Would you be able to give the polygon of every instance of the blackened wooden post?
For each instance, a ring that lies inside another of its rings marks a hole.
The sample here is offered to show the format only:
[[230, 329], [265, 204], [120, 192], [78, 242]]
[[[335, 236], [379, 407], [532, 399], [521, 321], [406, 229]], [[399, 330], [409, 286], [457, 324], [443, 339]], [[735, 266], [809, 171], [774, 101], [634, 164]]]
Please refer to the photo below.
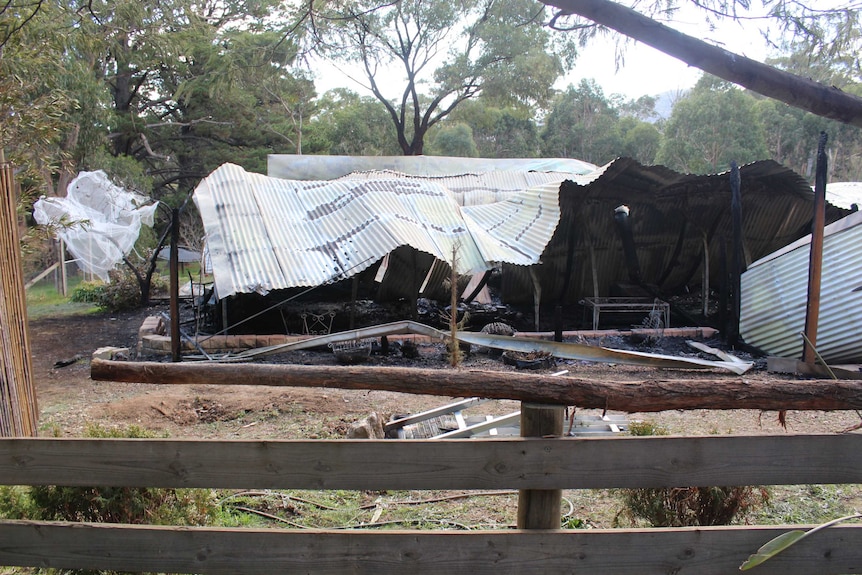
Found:
[[705, 319], [709, 317], [710, 279], [710, 274], [709, 247], [709, 243], [706, 232], [703, 232], [702, 238], [703, 246], [703, 264], [702, 289], [702, 314]]
[[562, 316], [563, 314], [562, 305], [558, 303], [555, 307], [554, 320], [554, 324], [555, 328], [554, 333], [554, 341], [559, 342], [563, 342], [563, 321]]
[[729, 290], [727, 255], [727, 237], [721, 236], [719, 246], [719, 276], [720, 280], [719, 289], [718, 324], [723, 340], [729, 341], [728, 330], [727, 310], [728, 306]]
[[180, 321], [179, 312], [179, 279], [178, 252], [179, 230], [179, 209], [172, 209], [171, 232], [170, 257], [169, 271], [170, 275], [170, 325], [171, 343], [172, 361], [177, 362], [181, 361]]
[[822, 257], [824, 238], [825, 212], [825, 199], [827, 172], [827, 159], [825, 149], [828, 137], [826, 132], [821, 132], [818, 147], [815, 176], [815, 185], [814, 212], [809, 262], [809, 275], [804, 332], [810, 344], [803, 342], [803, 361], [812, 365], [815, 361], [815, 352], [819, 315], [822, 268]]
[[732, 307], [730, 316], [728, 342], [732, 346], [737, 346], [739, 339], [739, 328], [741, 304], [740, 292], [741, 288], [741, 276], [743, 269], [742, 213], [741, 192], [741, 178], [737, 162], [731, 162], [730, 180], [731, 194], [731, 222], [732, 232], [731, 279], [732, 284], [731, 293], [732, 297], [731, 302]]
[[359, 280], [358, 274], [352, 277], [351, 284], [351, 302], [349, 318], [349, 329], [355, 329], [356, 309], [358, 296]]
[[[561, 519], [562, 490], [519, 490], [519, 496], [517, 525], [518, 529], [561, 529]], [[563, 431], [564, 411], [563, 406], [555, 405], [523, 402], [521, 406], [521, 419], [520, 424], [522, 437], [536, 437], [561, 436]]]

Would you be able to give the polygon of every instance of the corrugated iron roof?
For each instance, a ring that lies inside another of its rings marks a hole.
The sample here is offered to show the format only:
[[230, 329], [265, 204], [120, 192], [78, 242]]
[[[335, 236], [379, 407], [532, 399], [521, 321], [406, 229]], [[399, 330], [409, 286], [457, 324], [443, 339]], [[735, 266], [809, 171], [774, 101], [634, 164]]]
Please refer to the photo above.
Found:
[[448, 176], [460, 174], [479, 174], [496, 171], [545, 172], [563, 172], [573, 174], [584, 174], [593, 172], [597, 167], [587, 162], [566, 158], [501, 159], [430, 156], [337, 156], [274, 154], [268, 156], [267, 174], [273, 177], [295, 180], [329, 180], [339, 178], [350, 173], [375, 170], [390, 170], [404, 174], [420, 176]]
[[[740, 333], [747, 343], [780, 357], [801, 358], [807, 303], [808, 276], [811, 234], [753, 263], [742, 276]], [[826, 362], [845, 363], [862, 361], [862, 341], [859, 337], [859, 326], [862, 322], [862, 252], [858, 249], [862, 242], [862, 212], [856, 212], [826, 227], [824, 233], [819, 320], [815, 347]]]
[[826, 200], [832, 204], [848, 210], [854, 209], [854, 203], [857, 208], [862, 207], [862, 182], [830, 182], [826, 188]]
[[226, 163], [202, 181], [194, 193], [203, 220], [219, 297], [251, 292], [266, 293], [271, 290], [317, 285], [353, 276], [404, 244], [448, 262], [456, 252], [458, 273], [483, 271], [497, 261], [527, 266], [537, 261], [560, 219], [557, 197], [559, 183], [511, 193], [503, 202], [469, 207], [462, 212], [450, 190], [431, 180], [401, 178], [306, 181], [285, 180], [246, 172], [238, 166]]
[[[645, 166], [625, 157], [588, 172], [560, 173], [565, 161], [519, 160], [475, 161], [447, 158], [367, 158], [270, 156], [276, 174], [326, 173], [327, 181], [295, 181], [244, 173], [236, 166], [204, 180], [196, 193], [211, 249], [220, 246], [213, 258], [219, 295], [315, 285], [356, 274], [396, 248], [407, 244], [448, 262], [454, 242], [462, 242], [460, 269], [479, 269], [494, 262], [507, 262], [501, 296], [508, 303], [528, 303], [532, 297], [531, 272], [539, 278], [545, 300], [572, 304], [587, 296], [614, 296], [615, 287], [630, 281], [613, 216], [616, 206], [628, 205], [643, 282], [667, 296], [700, 287], [706, 252], [711, 286], [719, 285], [722, 253], [729, 244], [731, 231], [729, 174], [701, 175], [680, 174], [662, 166]], [[805, 235], [810, 229], [814, 192], [801, 176], [772, 160], [741, 166], [744, 245], [747, 261], [753, 261]], [[423, 278], [429, 267], [407, 274], [404, 265], [428, 265], [427, 259], [398, 258], [403, 286], [387, 287], [388, 297], [407, 297], [405, 290]], [[840, 219], [847, 211], [827, 205], [827, 223]], [[466, 168], [485, 165], [515, 168], [481, 173]], [[585, 163], [573, 161], [569, 167], [584, 169]], [[541, 261], [530, 272], [523, 266]], [[415, 175], [404, 175], [406, 165]], [[444, 169], [465, 171], [443, 174]], [[534, 171], [543, 164], [549, 171]], [[219, 275], [228, 278], [219, 286]]]
[[[643, 281], [661, 294], [674, 295], [699, 287], [702, 282], [705, 245], [708, 255], [711, 286], [716, 289], [722, 281], [721, 258], [731, 239], [730, 187], [728, 173], [709, 175], [680, 174], [662, 166], [644, 166], [632, 159], [620, 158], [590, 174], [577, 176], [563, 183], [560, 195], [561, 221], [554, 236], [542, 256], [542, 265], [537, 268], [543, 295], [548, 301], [577, 302], [586, 296], [626, 295], [616, 291], [620, 285], [631, 284], [620, 238], [614, 222], [614, 209], [622, 204], [628, 206]], [[743, 222], [743, 237], [746, 260], [751, 262], [803, 236], [809, 231], [813, 212], [813, 190], [801, 176], [774, 161], [766, 160], [740, 167]], [[510, 302], [530, 302], [530, 279], [525, 270], [506, 268], [503, 273], [509, 278], [504, 285], [503, 300]], [[827, 222], [835, 221], [848, 212], [830, 205], [827, 209]]]
[[337, 179], [355, 179], [368, 180], [400, 178], [434, 182], [443, 186], [451, 192], [459, 205], [468, 206], [487, 204], [503, 201], [512, 193], [519, 193], [526, 189], [551, 183], [557, 184], [573, 177], [572, 173], [553, 171], [543, 172], [508, 169], [476, 173], [424, 176], [426, 175], [414, 175], [388, 170], [373, 170], [354, 172], [345, 175]]

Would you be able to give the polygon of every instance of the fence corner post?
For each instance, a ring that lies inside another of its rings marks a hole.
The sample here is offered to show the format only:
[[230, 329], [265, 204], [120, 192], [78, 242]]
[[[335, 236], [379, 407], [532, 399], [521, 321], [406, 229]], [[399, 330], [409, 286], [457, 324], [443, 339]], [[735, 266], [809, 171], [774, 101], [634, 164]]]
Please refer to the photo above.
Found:
[[[528, 489], [519, 491], [517, 525], [518, 529], [561, 529], [561, 515], [562, 489], [543, 490]], [[561, 436], [563, 431], [564, 406], [556, 405], [521, 402], [521, 437], [532, 437]]]

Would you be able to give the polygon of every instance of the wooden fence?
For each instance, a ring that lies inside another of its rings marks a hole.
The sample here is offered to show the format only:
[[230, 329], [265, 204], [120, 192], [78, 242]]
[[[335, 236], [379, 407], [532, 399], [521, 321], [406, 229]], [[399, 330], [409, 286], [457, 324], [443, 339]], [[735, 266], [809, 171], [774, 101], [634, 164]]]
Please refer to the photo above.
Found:
[[[862, 436], [855, 434], [834, 435], [479, 439], [432, 441], [409, 440], [329, 440], [215, 441], [168, 439], [0, 439], [0, 485], [77, 485], [338, 490], [514, 489], [537, 490], [725, 485], [826, 484], [862, 483]], [[346, 573], [375, 575], [461, 573], [498, 575], [508, 573], [587, 573], [591, 575], [710, 574], [736, 573], [740, 564], [763, 543], [791, 528], [787, 526], [754, 526], [657, 529], [434, 531], [403, 530], [387, 531], [178, 527], [0, 520], [0, 565], [210, 574]], [[794, 575], [862, 573], [862, 525], [842, 525], [820, 531], [755, 569], [753, 573]]]
[[36, 436], [38, 414], [27, 330], [26, 300], [23, 279], [18, 228], [17, 197], [12, 165], [4, 161], [2, 151], [0, 149], [0, 263], [0, 343], [0, 436]]

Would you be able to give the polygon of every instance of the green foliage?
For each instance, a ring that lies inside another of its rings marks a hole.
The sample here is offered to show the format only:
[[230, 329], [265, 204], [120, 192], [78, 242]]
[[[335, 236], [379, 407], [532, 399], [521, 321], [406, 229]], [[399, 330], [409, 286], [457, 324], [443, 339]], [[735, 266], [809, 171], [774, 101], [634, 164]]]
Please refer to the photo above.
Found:
[[[78, 302], [92, 303], [105, 311], [114, 312], [135, 309], [141, 306], [141, 287], [137, 278], [126, 266], [109, 272], [110, 281], [106, 283], [99, 281], [91, 281], [83, 282], [72, 292], [71, 301]], [[154, 275], [151, 285], [151, 291], [163, 291], [167, 286], [166, 280], [158, 275]]]
[[[73, 301], [70, 297], [66, 297], [60, 294], [52, 279], [47, 279], [39, 282], [26, 291], [26, 300], [28, 319], [36, 319], [46, 317], [57, 317], [69, 315], [78, 315], [99, 312], [98, 307], [92, 302]], [[72, 275], [68, 277], [67, 286], [73, 294], [80, 281], [80, 276]]]
[[476, 155], [485, 158], [523, 158], [538, 157], [540, 142], [536, 124], [532, 117], [532, 111], [512, 106], [497, 106], [484, 97], [479, 97], [462, 103], [444, 120], [437, 125], [437, 130], [429, 131], [430, 146], [428, 154], [445, 155], [437, 146], [436, 141], [439, 133], [459, 123], [468, 126], [472, 132], [472, 139], [477, 149]]
[[463, 157], [478, 157], [478, 150], [473, 138], [472, 130], [466, 124], [460, 123], [455, 123], [443, 127], [436, 133], [429, 150], [432, 154], [437, 155]]
[[[68, 157], [69, 137], [74, 135], [75, 127], [69, 116], [81, 104], [67, 84], [70, 78], [67, 62], [67, 37], [64, 27], [69, 22], [70, 12], [59, 3], [41, 2], [0, 10], [0, 40], [5, 41], [0, 56], [0, 148], [5, 152], [5, 159], [22, 168], [15, 177], [24, 191], [36, 197], [45, 191], [46, 182], [50, 183], [50, 175]], [[30, 13], [38, 5], [38, 10]]]
[[563, 519], [561, 529], [587, 529], [591, 528], [589, 522], [581, 518], [575, 517], [564, 517]]
[[741, 487], [698, 487], [643, 489], [623, 490], [624, 507], [617, 518], [626, 517], [633, 525], [642, 520], [655, 527], [669, 527], [727, 525], [767, 504], [770, 496], [766, 489], [745, 486]]
[[862, 514], [857, 513], [832, 520], [807, 531], [795, 530], [784, 533], [766, 543], [758, 549], [756, 553], [751, 555], [740, 567], [740, 571], [747, 571], [765, 562], [805, 538], [819, 531], [847, 521], [862, 518]]
[[758, 514], [757, 521], [764, 524], [805, 524], [822, 523], [834, 517], [849, 514], [853, 510], [848, 507], [846, 492], [843, 486], [814, 484], [808, 485], [776, 486], [772, 488], [774, 495], [771, 503]]
[[570, 86], [557, 98], [547, 118], [545, 128], [542, 134], [542, 152], [544, 157], [557, 157], [576, 158], [600, 165], [609, 162], [622, 154], [622, 140], [616, 128], [619, 120], [619, 113], [594, 80], [582, 80], [578, 87]]
[[668, 430], [664, 427], [648, 420], [642, 421], [634, 421], [630, 422], [628, 432], [632, 436], [660, 436], [669, 434]]
[[633, 158], [645, 165], [652, 165], [661, 146], [663, 136], [654, 124], [630, 117], [625, 117], [620, 119], [618, 126], [622, 140], [621, 155]]
[[71, 292], [70, 301], [81, 303], [92, 303], [97, 304], [103, 299], [106, 285], [101, 280], [94, 280], [90, 281], [83, 281]]
[[709, 76], [704, 76], [690, 93], [677, 102], [665, 127], [665, 138], [657, 156], [657, 162], [684, 173], [706, 174], [725, 171], [733, 160], [740, 165], [768, 157], [763, 130], [755, 111], [756, 98], [749, 93]]
[[386, 109], [379, 102], [372, 98], [359, 96], [350, 90], [338, 89], [327, 92], [318, 103], [320, 111], [311, 126], [311, 133], [306, 145], [319, 152], [334, 155], [400, 155], [401, 150], [398, 146], [395, 131]]

